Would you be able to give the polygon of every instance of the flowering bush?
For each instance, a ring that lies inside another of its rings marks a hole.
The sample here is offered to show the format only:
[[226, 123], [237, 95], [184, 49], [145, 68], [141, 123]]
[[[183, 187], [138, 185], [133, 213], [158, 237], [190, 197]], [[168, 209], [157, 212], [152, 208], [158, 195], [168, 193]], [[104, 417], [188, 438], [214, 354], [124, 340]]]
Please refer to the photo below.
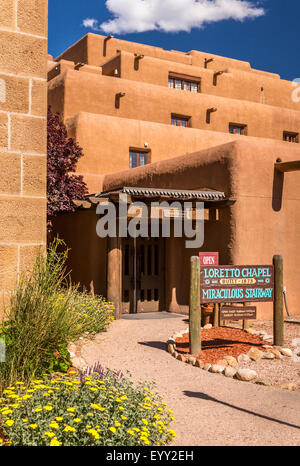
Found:
[[73, 298], [72, 306], [77, 309], [81, 313], [82, 319], [82, 323], [83, 327], [87, 327], [87, 333], [92, 334], [96, 334], [105, 331], [110, 323], [114, 320], [114, 312], [115, 308], [113, 303], [107, 302], [103, 297], [99, 296], [93, 296], [85, 291], [81, 293], [77, 292]]
[[101, 298], [79, 292], [77, 287], [70, 284], [66, 272], [67, 251], [58, 252], [58, 247], [62, 245], [62, 241], [56, 240], [48, 250], [47, 256], [41, 253], [37, 257], [36, 262], [31, 273], [22, 275], [19, 280], [17, 288], [11, 295], [10, 308], [5, 320], [0, 326], [0, 336], [4, 339], [6, 346], [6, 364], [0, 364], [0, 391], [8, 385], [14, 384], [16, 380], [28, 383], [32, 378], [41, 376], [43, 373], [58, 370], [66, 371], [70, 365], [67, 350], [68, 343], [74, 342], [83, 336], [91, 337], [95, 334], [105, 330], [107, 326], [113, 319], [114, 306]]
[[99, 371], [81, 379], [70, 374], [61, 376], [53, 379], [33, 380], [28, 390], [21, 381], [3, 391], [3, 398], [0, 401], [0, 445], [27, 446], [89, 446], [102, 445], [111, 446], [166, 445], [176, 436], [175, 432], [167, 427], [173, 419], [171, 410], [167, 410], [159, 395], [152, 391], [152, 387], [144, 384], [134, 386], [130, 379], [111, 372], [105, 373]]

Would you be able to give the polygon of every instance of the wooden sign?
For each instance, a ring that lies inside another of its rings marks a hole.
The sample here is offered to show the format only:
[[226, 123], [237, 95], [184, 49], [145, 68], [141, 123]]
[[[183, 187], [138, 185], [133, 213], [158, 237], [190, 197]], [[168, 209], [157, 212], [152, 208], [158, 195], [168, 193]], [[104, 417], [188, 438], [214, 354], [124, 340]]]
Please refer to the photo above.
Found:
[[273, 302], [274, 298], [274, 271], [273, 266], [248, 266], [205, 266], [201, 267], [200, 277], [201, 283], [201, 304], [212, 303], [233, 303], [256, 302]]
[[257, 308], [253, 306], [221, 306], [220, 313], [220, 320], [255, 320], [257, 317]]
[[211, 252], [213, 253], [207, 252], [201, 252], [199, 253], [200, 261], [200, 265], [203, 266], [215, 266], [219, 265], [219, 253], [217, 252]]

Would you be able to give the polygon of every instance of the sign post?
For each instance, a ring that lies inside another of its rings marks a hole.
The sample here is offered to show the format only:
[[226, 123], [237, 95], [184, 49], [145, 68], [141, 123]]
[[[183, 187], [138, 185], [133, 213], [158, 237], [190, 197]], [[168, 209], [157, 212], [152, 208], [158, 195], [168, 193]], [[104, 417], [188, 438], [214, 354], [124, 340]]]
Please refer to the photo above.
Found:
[[195, 256], [191, 258], [191, 266], [190, 289], [190, 295], [189, 318], [189, 334], [190, 350], [190, 354], [199, 354], [201, 351], [201, 316], [200, 293], [200, 261], [199, 257]]
[[284, 346], [284, 328], [283, 305], [283, 299], [284, 295], [283, 291], [283, 260], [280, 255], [276, 255], [273, 257], [274, 273], [274, 293], [273, 316], [273, 322], [274, 344], [276, 346]]
[[[215, 266], [219, 265], [219, 252], [201, 252], [199, 253], [200, 261], [200, 267], [205, 266]], [[219, 327], [219, 305], [215, 303], [213, 313], [213, 327]]]

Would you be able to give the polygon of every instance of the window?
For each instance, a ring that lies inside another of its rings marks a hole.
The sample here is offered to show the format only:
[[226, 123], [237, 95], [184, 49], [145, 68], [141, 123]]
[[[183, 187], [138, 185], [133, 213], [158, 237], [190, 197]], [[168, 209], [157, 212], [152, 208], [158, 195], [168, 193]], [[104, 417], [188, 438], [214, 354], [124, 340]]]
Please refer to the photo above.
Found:
[[172, 74], [169, 74], [168, 84], [169, 88], [173, 88], [190, 92], [196, 93], [200, 92], [200, 79], [183, 75], [181, 75], [174, 73], [170, 73]]
[[171, 118], [171, 124], [175, 126], [188, 127], [190, 127], [190, 117], [174, 115], [172, 115]]
[[143, 166], [149, 163], [150, 163], [150, 153], [149, 151], [131, 150], [130, 151], [130, 158], [129, 162], [130, 168], [135, 168], [141, 166]]
[[283, 135], [283, 140], [287, 142], [295, 143], [299, 143], [299, 133], [284, 132]]
[[231, 123], [229, 125], [229, 133], [234, 134], [243, 135], [247, 135], [247, 125], [244, 125]]

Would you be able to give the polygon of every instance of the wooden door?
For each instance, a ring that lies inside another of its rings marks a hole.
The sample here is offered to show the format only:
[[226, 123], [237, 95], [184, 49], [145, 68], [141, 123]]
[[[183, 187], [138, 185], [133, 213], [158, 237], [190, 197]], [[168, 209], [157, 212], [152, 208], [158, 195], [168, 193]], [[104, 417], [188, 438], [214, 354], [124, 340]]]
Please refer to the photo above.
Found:
[[136, 239], [125, 239], [123, 242], [123, 268], [122, 289], [123, 313], [130, 313], [155, 312], [162, 311], [164, 307], [164, 238], [138, 238]]

